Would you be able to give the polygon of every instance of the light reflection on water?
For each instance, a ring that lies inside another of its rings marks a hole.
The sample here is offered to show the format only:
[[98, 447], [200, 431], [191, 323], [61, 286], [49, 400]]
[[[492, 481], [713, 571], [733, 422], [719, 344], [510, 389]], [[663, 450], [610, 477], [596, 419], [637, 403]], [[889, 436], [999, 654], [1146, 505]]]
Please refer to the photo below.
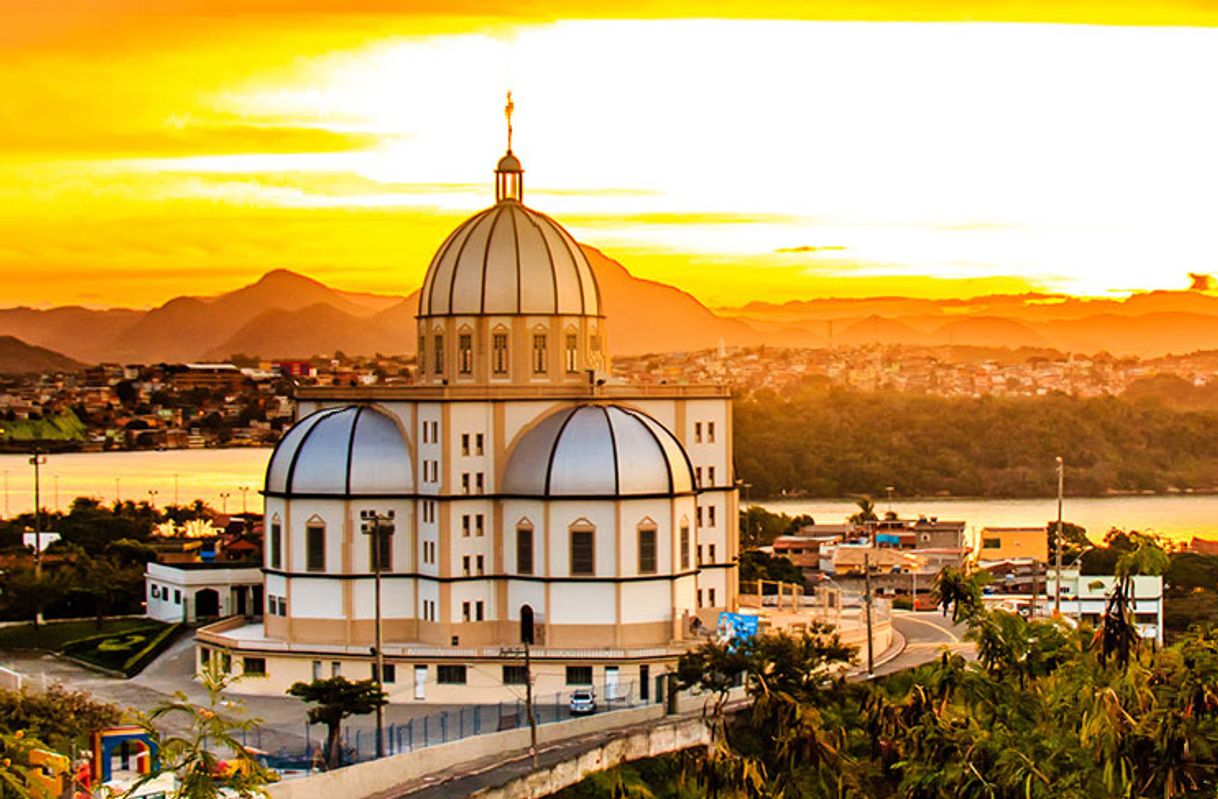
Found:
[[[175, 474], [177, 502], [188, 503], [199, 497], [219, 509], [242, 510], [242, 486], [249, 487], [244, 498], [250, 511], [261, 511], [262, 499], [259, 493], [271, 449], [174, 450], [161, 452], [123, 452], [50, 455], [42, 471], [43, 508], [65, 510], [74, 496], [96, 496], [109, 503], [118, 495], [124, 499], [147, 500], [152, 490], [158, 507], [175, 501]], [[1066, 499], [1064, 518], [1085, 527], [1096, 541], [1111, 527], [1151, 530], [1182, 540], [1197, 535], [1218, 537], [1218, 495], [1173, 495]], [[912, 499], [895, 498], [891, 508], [903, 517], [922, 515], [965, 521], [974, 532], [984, 526], [1038, 526], [1056, 517], [1056, 500]], [[26, 455], [0, 455], [0, 471], [8, 484], [2, 495], [6, 516], [33, 508], [33, 470]], [[840, 522], [856, 510], [852, 500], [773, 500], [761, 503], [770, 510], [790, 514], [809, 513], [819, 522]], [[877, 499], [878, 512], [889, 509], [886, 499]]]

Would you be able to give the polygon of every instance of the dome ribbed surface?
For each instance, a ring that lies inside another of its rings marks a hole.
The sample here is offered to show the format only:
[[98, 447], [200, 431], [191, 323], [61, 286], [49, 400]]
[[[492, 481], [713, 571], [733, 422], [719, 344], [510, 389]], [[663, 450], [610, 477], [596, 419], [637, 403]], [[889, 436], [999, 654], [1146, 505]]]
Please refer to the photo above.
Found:
[[265, 489], [268, 494], [338, 496], [411, 493], [414, 489], [413, 467], [408, 447], [401, 431], [393, 419], [380, 411], [364, 406], [345, 406], [317, 411], [297, 422], [280, 441], [271, 457], [267, 471]]
[[503, 201], [462, 223], [444, 242], [430, 264], [420, 294], [418, 316], [447, 315], [601, 315], [599, 291], [590, 264], [574, 238], [554, 220], [515, 201]]
[[537, 497], [590, 496], [670, 495], [692, 492], [694, 488], [692, 469], [686, 452], [671, 432], [656, 420], [641, 412], [615, 405], [586, 404], [563, 409], [546, 417], [523, 436], [513, 449], [504, 474], [503, 490], [505, 494]]

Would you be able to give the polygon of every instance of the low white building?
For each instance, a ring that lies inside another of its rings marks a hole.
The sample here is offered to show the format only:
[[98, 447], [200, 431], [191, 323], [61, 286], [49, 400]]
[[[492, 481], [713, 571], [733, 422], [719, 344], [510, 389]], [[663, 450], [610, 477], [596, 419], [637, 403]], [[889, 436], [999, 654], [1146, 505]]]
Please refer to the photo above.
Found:
[[[1110, 575], [1080, 575], [1078, 569], [1066, 569], [1062, 571], [1060, 589], [1058, 587], [1056, 575], [1049, 573], [1046, 582], [1046, 593], [1050, 606], [1055, 592], [1061, 590], [1061, 613], [1094, 625], [1098, 624], [1117, 581], [1117, 577]], [[1138, 575], [1131, 579], [1131, 608], [1141, 636], [1163, 644], [1163, 580], [1161, 576]]]
[[152, 562], [147, 564], [145, 577], [147, 616], [160, 621], [194, 623], [198, 621], [235, 615], [260, 616], [263, 602], [262, 573], [259, 565], [224, 563], [183, 563], [165, 564]]

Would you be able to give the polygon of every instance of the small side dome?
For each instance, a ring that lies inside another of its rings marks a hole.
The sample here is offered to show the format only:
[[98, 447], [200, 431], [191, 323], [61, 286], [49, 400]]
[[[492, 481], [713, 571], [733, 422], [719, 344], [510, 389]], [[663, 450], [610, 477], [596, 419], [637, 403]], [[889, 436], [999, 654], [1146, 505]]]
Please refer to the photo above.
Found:
[[317, 411], [302, 419], [282, 438], [271, 457], [266, 476], [265, 493], [274, 496], [304, 495], [345, 497], [349, 496], [406, 494], [414, 492], [414, 478], [411, 454], [401, 430], [392, 418], [380, 411], [366, 406], [351, 405]]
[[547, 497], [578, 496], [612, 497], [636, 495], [672, 495], [692, 492], [694, 488], [692, 469], [687, 454], [672, 433], [656, 420], [641, 412], [615, 405], [584, 404], [560, 410], [545, 418], [522, 437], [513, 450], [506, 467], [502, 490], [509, 495]]

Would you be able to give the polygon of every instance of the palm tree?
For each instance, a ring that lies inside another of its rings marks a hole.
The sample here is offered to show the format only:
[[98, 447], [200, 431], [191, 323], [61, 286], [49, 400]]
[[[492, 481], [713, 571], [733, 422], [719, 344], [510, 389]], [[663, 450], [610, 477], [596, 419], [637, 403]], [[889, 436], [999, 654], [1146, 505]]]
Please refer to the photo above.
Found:
[[878, 520], [873, 499], [869, 496], [863, 496], [856, 499], [856, 504], [859, 509], [859, 511], [849, 517], [849, 521], [854, 524], [859, 525]]
[[944, 567], [935, 578], [935, 593], [944, 616], [951, 610], [953, 623], [969, 620], [983, 609], [983, 585], [989, 574], [985, 572], [968, 573], [962, 568]]

